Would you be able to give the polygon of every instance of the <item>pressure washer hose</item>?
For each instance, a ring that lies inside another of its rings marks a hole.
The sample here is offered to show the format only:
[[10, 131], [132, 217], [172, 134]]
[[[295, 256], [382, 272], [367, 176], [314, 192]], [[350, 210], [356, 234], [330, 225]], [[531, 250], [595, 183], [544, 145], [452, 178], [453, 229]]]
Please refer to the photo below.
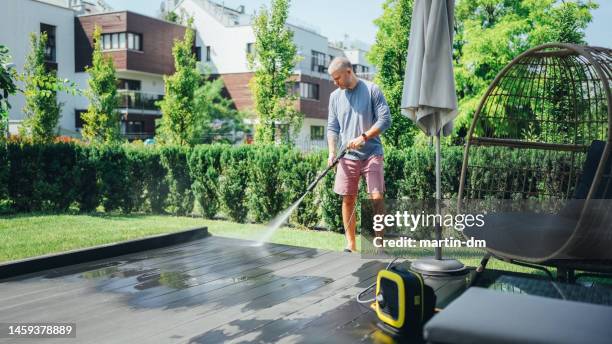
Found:
[[[377, 296], [374, 296], [376, 297], [370, 299], [364, 300], [361, 299], [361, 296], [376, 286], [377, 283], [375, 282], [358, 294], [357, 293], [356, 299], [358, 303], [363, 304], [368, 304], [377, 300]], [[398, 258], [399, 257], [395, 257], [387, 266], [385, 269], [388, 270], [394, 263]]]

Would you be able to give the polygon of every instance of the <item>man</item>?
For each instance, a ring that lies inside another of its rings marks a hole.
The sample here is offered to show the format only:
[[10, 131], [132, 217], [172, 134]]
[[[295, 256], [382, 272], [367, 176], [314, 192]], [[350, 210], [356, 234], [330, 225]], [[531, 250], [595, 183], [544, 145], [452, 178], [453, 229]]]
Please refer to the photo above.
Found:
[[328, 71], [338, 88], [330, 95], [328, 121], [328, 145], [329, 151], [328, 166], [332, 163], [337, 153], [336, 149], [340, 140], [340, 147], [346, 147], [351, 150], [339, 162], [333, 191], [343, 196], [342, 207], [342, 214], [347, 244], [345, 251], [350, 252], [356, 251], [356, 242], [355, 238], [356, 220], [354, 214], [354, 210], [357, 198], [359, 181], [361, 176], [365, 178], [367, 185], [367, 192], [372, 200], [382, 202], [384, 190], [383, 157], [383, 149], [379, 135], [390, 126], [391, 122], [390, 110], [384, 97], [378, 86], [373, 83], [357, 78], [353, 71], [350, 61], [343, 57], [337, 57], [330, 63]]

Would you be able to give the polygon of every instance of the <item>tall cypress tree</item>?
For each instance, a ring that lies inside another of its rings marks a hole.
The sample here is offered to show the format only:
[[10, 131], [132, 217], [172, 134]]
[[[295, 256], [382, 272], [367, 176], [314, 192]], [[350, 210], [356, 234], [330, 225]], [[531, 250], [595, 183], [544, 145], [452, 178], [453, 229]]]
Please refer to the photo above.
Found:
[[92, 66], [85, 69], [89, 74], [88, 84], [89, 88], [86, 92], [89, 102], [88, 110], [82, 115], [83, 123], [82, 134], [85, 139], [91, 142], [116, 142], [120, 140], [120, 117], [117, 109], [118, 105], [117, 84], [116, 74], [112, 58], [102, 53], [100, 28], [97, 25], [94, 31], [93, 42], [94, 48], [92, 58]]
[[24, 92], [25, 98], [25, 105], [23, 109], [25, 117], [20, 132], [22, 136], [30, 137], [35, 142], [45, 143], [52, 142], [57, 134], [57, 128], [60, 116], [61, 106], [57, 99], [58, 81], [56, 77], [56, 72], [48, 69], [45, 64], [45, 47], [47, 43], [47, 35], [43, 31], [38, 38], [33, 32], [30, 36], [31, 52], [27, 57], [25, 62], [23, 79], [25, 84]]
[[195, 107], [195, 92], [201, 82], [201, 77], [197, 69], [197, 63], [193, 48], [195, 34], [191, 26], [192, 21], [189, 20], [188, 27], [182, 40], [175, 40], [172, 52], [174, 58], [175, 72], [172, 76], [164, 76], [165, 86], [165, 94], [164, 99], [158, 102], [161, 109], [162, 115], [161, 123], [158, 129], [158, 136], [162, 142], [171, 144], [186, 145], [192, 145], [197, 142], [199, 129], [198, 122], [199, 116]]
[[383, 15], [374, 21], [378, 28], [375, 42], [368, 56], [370, 62], [376, 66], [377, 72], [375, 81], [381, 88], [390, 108], [392, 119], [392, 125], [382, 135], [383, 142], [388, 145], [400, 148], [411, 146], [416, 132], [416, 128], [409, 119], [401, 114], [401, 102], [402, 96], [410, 29], [412, 17], [413, 0], [387, 0], [383, 5]]
[[293, 33], [286, 25], [290, 0], [273, 0], [270, 11], [262, 7], [253, 24], [253, 28], [255, 36], [254, 53], [248, 55], [249, 66], [255, 73], [250, 85], [255, 105], [255, 110], [259, 118], [259, 123], [256, 129], [255, 140], [262, 143], [270, 143], [275, 141], [276, 127], [278, 123], [286, 126], [280, 128], [282, 141], [291, 142], [290, 132], [296, 132], [300, 129], [303, 119], [303, 114], [296, 110], [295, 101], [298, 99], [287, 91], [287, 83], [293, 72], [294, 67], [299, 60], [296, 47], [293, 41]]

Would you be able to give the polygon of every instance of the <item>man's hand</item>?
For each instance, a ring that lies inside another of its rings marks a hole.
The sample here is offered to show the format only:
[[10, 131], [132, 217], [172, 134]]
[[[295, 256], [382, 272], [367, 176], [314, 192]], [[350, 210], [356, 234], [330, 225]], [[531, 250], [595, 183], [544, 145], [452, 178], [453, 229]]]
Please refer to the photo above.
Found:
[[328, 167], [332, 165], [334, 160], [336, 156], [335, 157], [335, 153], [330, 153], [328, 157], [327, 164]]
[[362, 147], [365, 143], [364, 137], [360, 136], [350, 141], [347, 146], [348, 149], [358, 149]]

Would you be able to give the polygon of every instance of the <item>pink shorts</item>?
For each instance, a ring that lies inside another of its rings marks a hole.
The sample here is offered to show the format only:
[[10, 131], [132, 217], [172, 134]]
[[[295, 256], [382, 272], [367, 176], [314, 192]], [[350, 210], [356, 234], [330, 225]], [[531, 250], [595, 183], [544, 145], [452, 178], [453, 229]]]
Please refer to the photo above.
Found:
[[358, 190], [360, 177], [364, 176], [367, 186], [367, 193], [384, 193], [384, 187], [383, 156], [373, 156], [365, 160], [352, 160], [344, 158], [340, 159], [337, 170], [334, 187], [334, 192], [341, 195], [358, 195]]

